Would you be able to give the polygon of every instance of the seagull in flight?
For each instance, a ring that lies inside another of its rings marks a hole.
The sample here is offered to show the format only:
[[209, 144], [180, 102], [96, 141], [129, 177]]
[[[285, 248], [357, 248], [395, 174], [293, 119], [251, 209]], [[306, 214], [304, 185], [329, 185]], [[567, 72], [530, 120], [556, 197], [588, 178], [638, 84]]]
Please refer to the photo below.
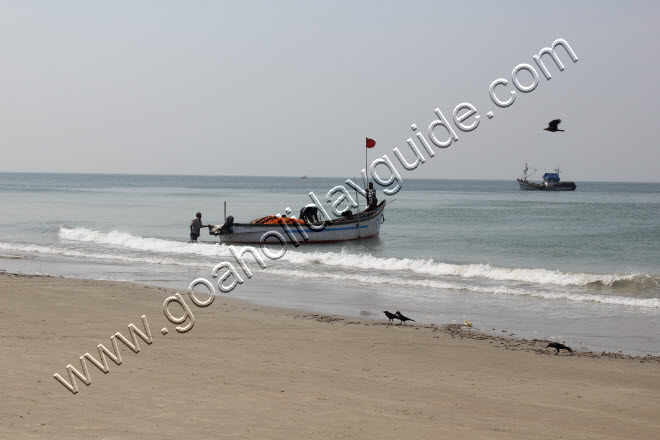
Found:
[[548, 127], [543, 129], [544, 130], [551, 132], [555, 132], [559, 131], [564, 132], [564, 130], [559, 129], [558, 126], [561, 122], [560, 118], [555, 120], [553, 120], [548, 123]]

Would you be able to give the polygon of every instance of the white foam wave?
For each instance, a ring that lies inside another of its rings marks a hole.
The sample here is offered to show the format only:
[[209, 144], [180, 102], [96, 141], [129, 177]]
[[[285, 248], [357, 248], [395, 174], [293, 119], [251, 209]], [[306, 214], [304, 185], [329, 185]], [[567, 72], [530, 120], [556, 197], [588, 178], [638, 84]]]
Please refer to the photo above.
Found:
[[376, 275], [367, 275], [355, 274], [293, 270], [267, 269], [270, 274], [288, 277], [342, 280], [343, 281], [349, 280], [367, 284], [380, 284], [397, 285], [405, 287], [417, 287], [450, 290], [462, 290], [477, 293], [505, 295], [527, 296], [557, 300], [566, 300], [580, 302], [595, 302], [605, 304], [652, 308], [660, 308], [660, 299], [654, 298], [648, 299], [589, 294], [577, 294], [566, 292], [555, 292], [506, 287], [501, 286], [476, 285], [461, 283], [454, 283], [434, 280], [401, 278]]
[[[128, 255], [102, 252], [88, 252], [56, 246], [50, 246], [23, 244], [8, 243], [0, 242], [0, 250], [17, 252], [46, 254], [89, 259], [95, 259], [116, 260], [126, 262], [155, 264], [162, 265], [179, 265], [193, 267], [199, 267], [204, 265], [197, 261], [186, 261], [169, 258], [163, 258], [143, 256], [132, 256]], [[206, 266], [213, 267], [210, 263]]]
[[133, 235], [115, 230], [108, 233], [102, 232], [81, 227], [76, 228], [60, 227], [58, 234], [60, 238], [68, 241], [87, 242], [121, 247], [139, 251], [165, 253], [166, 254], [185, 254], [198, 255], [210, 257], [222, 257], [230, 255], [226, 246], [215, 243], [194, 243], [154, 238], [147, 238]]
[[[617, 281], [631, 280], [640, 274], [601, 274], [555, 271], [543, 269], [510, 268], [493, 266], [486, 264], [467, 264], [463, 265], [439, 262], [429, 259], [392, 258], [377, 257], [365, 254], [352, 254], [344, 252], [304, 252], [289, 250], [281, 260], [300, 265], [322, 265], [384, 272], [395, 271], [410, 271], [422, 275], [458, 277], [469, 279], [479, 278], [500, 281], [512, 281], [539, 285], [582, 286], [593, 284], [600, 284], [610, 286]], [[169, 254], [184, 254], [211, 257], [231, 257], [227, 246], [217, 244], [195, 243], [135, 236], [124, 232], [114, 231], [107, 233], [81, 227], [73, 228], [62, 226], [59, 230], [59, 237], [64, 240], [96, 243], [126, 248], [139, 251]]]
[[[407, 287], [419, 287], [431, 289], [462, 290], [478, 293], [537, 297], [549, 299], [561, 299], [582, 302], [596, 302], [606, 304], [653, 308], [660, 308], [660, 298], [632, 298], [616, 296], [559, 292], [492, 285], [477, 285], [466, 282], [459, 283], [432, 279], [415, 279], [405, 276], [392, 276], [380, 273], [374, 275], [361, 273], [333, 272], [326, 271], [322, 272], [306, 269], [279, 269], [270, 267], [265, 271], [271, 275], [301, 278], [347, 280], [373, 285], [386, 284]], [[0, 242], [0, 251], [20, 252], [30, 254], [35, 253], [57, 255], [89, 259], [103, 259], [127, 262], [195, 267], [212, 266], [217, 263], [216, 259], [204, 261], [158, 256], [92, 251], [93, 252], [62, 246], [51, 246]], [[319, 254], [304, 254], [297, 252], [287, 253], [288, 258], [298, 263], [308, 264], [313, 263], [320, 264], [327, 263], [327, 258], [335, 258], [336, 253], [323, 253], [325, 261], [317, 261]], [[150, 240], [167, 241], [156, 239], [145, 239], [149, 247], [155, 243]], [[401, 259], [376, 259], [380, 260], [406, 261]], [[198, 244], [187, 244], [195, 248], [202, 247]], [[330, 260], [331, 265], [339, 266], [335, 261]], [[355, 255], [342, 254], [346, 257], [355, 257]], [[345, 266], [353, 267], [350, 263]], [[365, 268], [364, 264], [359, 268]]]
[[427, 260], [403, 258], [387, 258], [375, 257], [370, 255], [329, 252], [315, 252], [311, 253], [293, 252], [287, 252], [283, 259], [290, 262], [300, 264], [313, 264], [382, 271], [411, 271], [417, 274], [439, 276], [454, 276], [464, 278], [477, 278], [501, 281], [515, 281], [533, 284], [549, 284], [563, 286], [582, 286], [594, 283], [599, 283], [610, 286], [617, 280], [629, 280], [639, 274], [605, 274], [577, 273], [554, 271], [543, 269], [532, 269], [497, 267], [486, 264], [472, 264], [462, 265], [438, 262], [431, 259]]

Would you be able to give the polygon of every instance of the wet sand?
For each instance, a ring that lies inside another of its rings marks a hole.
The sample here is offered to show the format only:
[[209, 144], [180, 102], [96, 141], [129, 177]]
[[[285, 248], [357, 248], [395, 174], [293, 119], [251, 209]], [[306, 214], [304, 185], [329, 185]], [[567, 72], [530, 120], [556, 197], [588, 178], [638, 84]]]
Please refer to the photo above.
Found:
[[[387, 321], [370, 321], [256, 306], [221, 296], [205, 309], [194, 305], [184, 291], [182, 297], [196, 321], [187, 333], [179, 333], [163, 313], [163, 300], [175, 292], [160, 288], [125, 283], [0, 274], [2, 375], [1, 384], [0, 438], [346, 438], [433, 438], [459, 435], [468, 438], [658, 438], [660, 434], [660, 359], [582, 352], [569, 356], [545, 349], [546, 341], [526, 341], [505, 335], [494, 337], [464, 327], [436, 325], [422, 326], [387, 325]], [[123, 362], [119, 366], [108, 359], [107, 375], [88, 361], [89, 387], [77, 378], [78, 394], [73, 394], [52, 376], [57, 372], [69, 381], [65, 366], [71, 364], [83, 373], [79, 357], [88, 352], [98, 360], [97, 344], [113, 349], [109, 336], [119, 332], [129, 338], [128, 323], [143, 331], [142, 315], [146, 316], [153, 341], [150, 345], [138, 338], [140, 351], [136, 354], [116, 338]], [[175, 302], [168, 305], [174, 316], [183, 316], [183, 309]]]

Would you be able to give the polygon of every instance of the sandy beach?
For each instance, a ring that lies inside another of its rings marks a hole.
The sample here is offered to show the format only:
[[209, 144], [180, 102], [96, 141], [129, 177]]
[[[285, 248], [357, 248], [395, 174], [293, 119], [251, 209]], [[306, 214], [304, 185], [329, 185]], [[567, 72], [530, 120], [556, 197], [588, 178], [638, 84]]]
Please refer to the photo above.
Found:
[[[96, 2], [74, 0], [63, 2], [0, 1], [0, 45], [4, 42], [0, 125], [0, 440], [153, 439], [407, 440], [660, 439], [660, 162], [653, 103], [660, 101], [660, 62], [650, 55], [660, 48], [660, 2], [576, 2], [568, 7], [516, 2], [271, 2]], [[203, 278], [208, 289], [186, 289]]]
[[[539, 343], [487, 336], [439, 326], [388, 325], [383, 321], [359, 320], [254, 306], [221, 296], [209, 307], [199, 308], [182, 292], [196, 322], [187, 333], [179, 333], [163, 313], [163, 300], [175, 292], [160, 288], [125, 283], [0, 274], [2, 367], [0, 438], [87, 438], [333, 438], [442, 438], [453, 436], [475, 439], [506, 438], [626, 438], [651, 439], [660, 437], [660, 363], [655, 359], [617, 359], [586, 354], [554, 356]], [[57, 372], [68, 381], [66, 366], [70, 364], [82, 371], [79, 359], [86, 351], [98, 359], [97, 344], [112, 348], [110, 336], [118, 332], [129, 337], [128, 323], [144, 331], [141, 316], [146, 315], [153, 342], [148, 344], [138, 338], [140, 353], [134, 353], [120, 341], [121, 366], [110, 361], [107, 375], [87, 361], [91, 385], [78, 381], [79, 392], [75, 395], [52, 377]], [[172, 315], [181, 316], [182, 307], [170, 302]]]

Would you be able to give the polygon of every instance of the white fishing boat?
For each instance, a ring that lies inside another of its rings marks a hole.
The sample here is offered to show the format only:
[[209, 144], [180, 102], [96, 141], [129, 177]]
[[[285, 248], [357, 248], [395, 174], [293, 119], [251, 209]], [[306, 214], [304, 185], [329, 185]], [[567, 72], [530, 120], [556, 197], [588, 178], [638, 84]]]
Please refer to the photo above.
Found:
[[233, 223], [233, 217], [228, 217], [224, 225], [209, 225], [209, 234], [218, 236], [222, 243], [233, 244], [258, 244], [264, 241], [268, 243], [278, 239], [278, 234], [288, 242], [296, 241], [301, 244], [308, 244], [331, 243], [372, 238], [378, 236], [381, 225], [384, 221], [384, 210], [386, 202], [382, 201], [374, 211], [363, 211], [357, 214], [322, 222], [306, 224], [300, 223], [293, 219], [280, 220], [273, 217], [266, 223], [260, 222], [254, 223]]

